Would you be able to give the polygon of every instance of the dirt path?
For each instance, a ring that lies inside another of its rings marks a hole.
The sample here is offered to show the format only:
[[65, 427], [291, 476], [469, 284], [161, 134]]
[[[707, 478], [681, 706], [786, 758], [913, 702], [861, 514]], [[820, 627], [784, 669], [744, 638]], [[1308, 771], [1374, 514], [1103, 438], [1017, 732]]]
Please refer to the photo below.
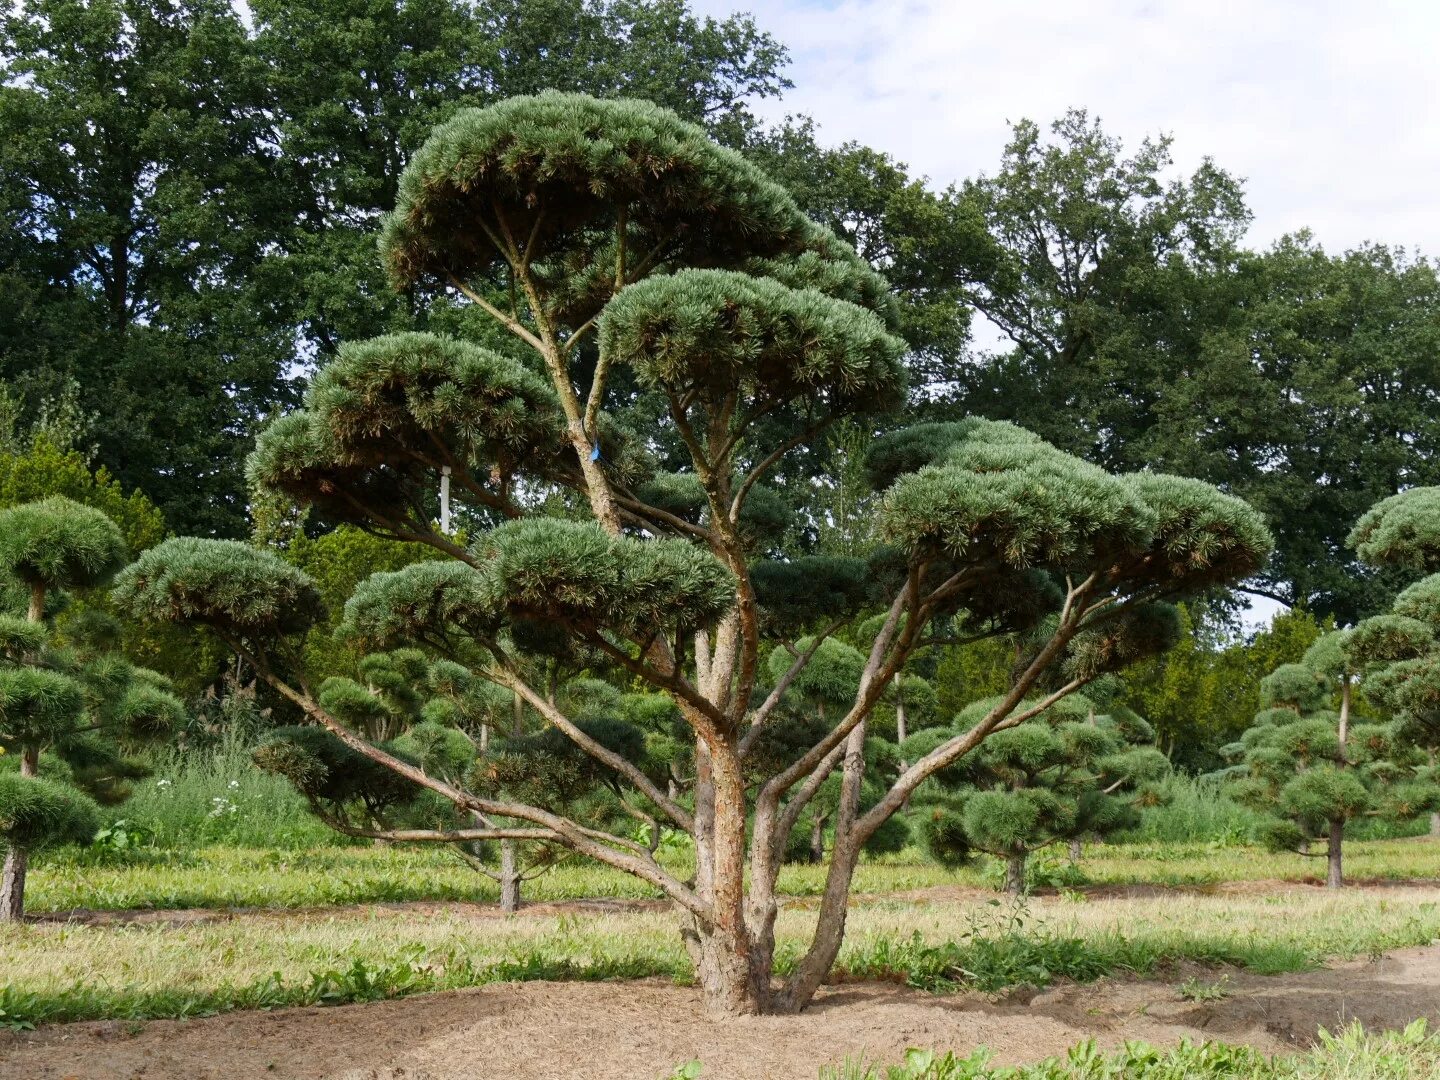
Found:
[[1213, 982], [1220, 973], [1198, 968], [1181, 969], [1164, 982], [1113, 980], [1012, 994], [995, 1001], [976, 995], [934, 996], [899, 987], [861, 983], [829, 989], [802, 1016], [714, 1022], [697, 1019], [695, 992], [656, 981], [600, 984], [518, 983], [367, 1005], [232, 1014], [208, 1019], [130, 1025], [118, 1022], [74, 1024], [0, 1038], [0, 1076], [8, 1080], [240, 1080], [276, 1077], [321, 1080], [652, 1080], [691, 1058], [705, 1062], [705, 1076], [722, 1080], [815, 1080], [820, 1066], [853, 1055], [893, 1063], [910, 1046], [963, 1049], [986, 1044], [1003, 1064], [1038, 1060], [1093, 1035], [1106, 1048], [1134, 1038], [1169, 1045], [1184, 1037], [1209, 1037], [1279, 1052], [1307, 1044], [1319, 1026], [1335, 1027], [1357, 1019], [1372, 1028], [1394, 1028], [1423, 1016], [1440, 1023], [1440, 947], [1428, 947], [1308, 973], [1269, 977], [1231, 971], [1227, 997], [1206, 1003], [1183, 1002], [1173, 987], [1191, 973]]

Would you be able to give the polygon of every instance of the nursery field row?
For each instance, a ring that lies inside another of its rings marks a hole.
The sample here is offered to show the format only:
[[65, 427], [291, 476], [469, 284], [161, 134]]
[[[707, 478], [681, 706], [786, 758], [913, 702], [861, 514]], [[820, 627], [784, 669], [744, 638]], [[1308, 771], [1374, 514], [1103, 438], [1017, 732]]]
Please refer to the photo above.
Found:
[[[281, 907], [432, 901], [495, 902], [497, 886], [446, 851], [429, 848], [333, 846], [304, 850], [210, 847], [187, 851], [138, 850], [116, 858], [59, 854], [39, 863], [29, 875], [30, 910], [35, 914], [91, 910]], [[1301, 883], [1324, 881], [1323, 859], [1268, 852], [1256, 847], [1201, 844], [1092, 845], [1073, 866], [1058, 847], [1032, 861], [1031, 887], [1040, 889], [1145, 886], [1202, 888], [1226, 883], [1271, 881]], [[984, 860], [952, 872], [911, 851], [861, 864], [856, 875], [856, 893], [881, 894], [945, 887], [997, 888], [1000, 878], [998, 863]], [[1347, 846], [1348, 870], [1354, 882], [1440, 881], [1440, 839], [1423, 837], [1396, 840], [1356, 841]], [[524, 886], [527, 903], [594, 898], [657, 898], [659, 893], [636, 878], [599, 865], [576, 862], [557, 867]], [[795, 897], [817, 896], [823, 889], [824, 866], [795, 864], [781, 870], [780, 893]], [[689, 873], [684, 851], [662, 856], [677, 873]]]

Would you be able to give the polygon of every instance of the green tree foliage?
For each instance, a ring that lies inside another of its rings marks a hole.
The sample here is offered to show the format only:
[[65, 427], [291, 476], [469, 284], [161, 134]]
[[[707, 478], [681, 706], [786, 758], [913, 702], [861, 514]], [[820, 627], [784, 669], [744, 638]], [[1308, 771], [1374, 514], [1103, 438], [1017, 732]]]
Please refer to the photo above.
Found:
[[1352, 655], [1350, 631], [1336, 631], [1319, 638], [1300, 663], [1281, 665], [1262, 682], [1262, 709], [1240, 741], [1225, 750], [1238, 764], [1228, 772], [1239, 798], [1270, 819], [1262, 838], [1275, 850], [1293, 850], [1308, 854], [1311, 843], [1324, 839], [1328, 863], [1327, 884], [1334, 889], [1343, 884], [1343, 840], [1346, 823], [1367, 815], [1403, 821], [1440, 807], [1440, 784], [1413, 743], [1405, 738], [1403, 721], [1356, 723], [1351, 711], [1360, 670]]
[[[916, 791], [912, 804], [917, 833], [933, 856], [944, 863], [963, 863], [975, 852], [989, 853], [1005, 862], [1004, 890], [1016, 896], [1024, 891], [1028, 855], [1053, 843], [1107, 835], [1136, 824], [1139, 808], [1160, 801], [1160, 783], [1170, 772], [1169, 760], [1154, 746], [1152, 729], [1139, 715], [1115, 702], [1104, 712], [1089, 698], [1078, 693], [1041, 710], [1033, 722], [991, 734], [976, 751], [931, 777]], [[918, 759], [948, 740], [968, 731], [993, 708], [994, 699], [983, 699], [965, 708], [949, 727], [931, 728], [913, 735], [900, 748], [906, 758]]]
[[1313, 616], [1302, 610], [1280, 612], [1267, 627], [1243, 638], [1219, 634], [1188, 606], [1181, 607], [1181, 638], [1172, 650], [1139, 663], [1126, 674], [1125, 703], [1148, 719], [1157, 732], [1157, 742], [1177, 768], [1204, 773], [1222, 766], [1221, 748], [1239, 739], [1261, 706], [1260, 682], [1279, 665], [1298, 662], [1325, 629]]
[[[415, 647], [366, 654], [360, 662], [360, 681], [338, 676], [327, 679], [318, 693], [319, 705], [348, 729], [404, 762], [446, 782], [504, 798], [518, 797], [549, 807], [591, 827], [615, 827], [630, 816], [649, 821], [652, 846], [661, 838], [653, 819], [624, 807], [618, 776], [596, 765], [567, 739], [547, 730], [543, 721], [513, 695], [451, 659], [435, 659]], [[466, 812], [355, 750], [325, 728], [293, 725], [268, 733], [254, 753], [257, 764], [290, 780], [325, 824], [348, 836], [437, 841], [452, 846], [459, 858], [499, 883], [502, 909], [512, 913], [520, 904], [522, 883], [553, 865], [565, 853], [519, 821], [475, 812]], [[604, 681], [572, 678], [556, 694], [581, 729], [603, 745], [643, 759], [644, 731], [624, 719], [621, 695]]]
[[965, 183], [952, 197], [953, 214], [975, 231], [967, 266], [960, 274], [967, 299], [1015, 346], [976, 369], [965, 399], [971, 410], [1023, 424], [1065, 449], [1111, 467], [1138, 467], [1129, 447], [1173, 379], [1173, 354], [1154, 355], [1153, 321], [1168, 326], [1188, 315], [1182, 300], [1208, 271], [1227, 265], [1249, 219], [1238, 182], [1208, 161], [1190, 177], [1165, 182], [1161, 176], [1171, 166], [1170, 139], [1146, 140], [1131, 156], [1084, 111], [1071, 110], [1050, 126], [1049, 137], [1032, 121], [1017, 122], [996, 174]]
[[360, 583], [375, 573], [393, 571], [434, 556], [430, 549], [374, 536], [352, 526], [344, 525], [313, 538], [298, 530], [289, 540], [281, 556], [314, 580], [328, 614], [328, 618], [310, 632], [305, 646], [304, 669], [312, 682], [318, 682], [328, 675], [356, 675], [364, 652], [342, 638], [338, 630], [345, 602]]
[[[1400, 592], [1388, 611], [1359, 622], [1351, 635], [1349, 653], [1366, 673], [1366, 695], [1401, 726], [1400, 736], [1410, 745], [1420, 747], [1432, 772], [1440, 749], [1440, 625], [1440, 539], [1440, 488], [1419, 486], [1382, 500], [1361, 517], [1348, 539], [1360, 559], [1373, 567], [1428, 574]], [[1440, 812], [1431, 815], [1431, 833], [1440, 833]]]
[[285, 290], [265, 278], [263, 260], [286, 218], [285, 188], [270, 156], [265, 77], [233, 6], [213, 0], [164, 5], [143, 0], [36, 0], [9, 9], [0, 28], [3, 85], [0, 94], [0, 180], [11, 252], [3, 261], [4, 290], [18, 299], [0, 317], [0, 373], [32, 400], [75, 380], [103, 463], [126, 490], [142, 489], [165, 514], [170, 526], [188, 532], [234, 534], [245, 519], [241, 471], [253, 425], [275, 406], [292, 400], [285, 372], [291, 349]]
[[[709, 1009], [727, 1013], [803, 1008], [834, 963], [859, 854], [925, 779], [977, 749], [998, 725], [1019, 726], [1099, 677], [1173, 645], [1179, 630], [1172, 602], [1256, 572], [1271, 548], [1266, 526], [1244, 503], [1200, 482], [1156, 473], [1109, 474], [1012, 425], [974, 419], [950, 425], [899, 455], [876, 501], [880, 543], [863, 554], [786, 557], [775, 546], [777, 469], [842, 419], [876, 423], [906, 400], [897, 302], [885, 280], [752, 163], [651, 103], [548, 93], [455, 114], [410, 159], [380, 241], [392, 279], [419, 302], [462, 303], [513, 339], [504, 353], [451, 335], [403, 333], [343, 346], [312, 381], [302, 408], [266, 429], [248, 466], [256, 487], [390, 538], [424, 544], [447, 558], [372, 576], [347, 601], [343, 628], [371, 651], [413, 646], [454, 660], [523, 700], [548, 726], [538, 737], [569, 747], [648, 816], [692, 835], [696, 874], [682, 881], [632, 837], [583, 825], [535, 784], [522, 796], [433, 775], [363, 738], [287, 677], [302, 634], [323, 616], [315, 584], [270, 552], [214, 540], [170, 539], [125, 570], [117, 590], [137, 615], [209, 625], [276, 690], [350, 749], [466, 811], [523, 823], [524, 835], [628, 871], [653, 884], [676, 904]], [[893, 756], [866, 755], [868, 719], [931, 636], [1008, 639], [1017, 660], [1009, 689], [975, 724], [901, 769]], [[779, 989], [772, 984], [777, 873], [796, 819], [837, 775], [828, 877], [814, 939]], [[748, 759], [826, 638], [879, 613], [853, 694], [809, 744], [761, 771]], [[608, 669], [678, 711], [694, 771], [652, 768], [662, 732], [614, 741], [615, 724], [588, 729], [543, 679], [543, 660], [575, 673]], [[465, 543], [436, 525], [430, 495], [445, 468], [468, 525]], [[798, 649], [766, 694], [764, 660], [778, 643], [809, 637], [814, 648]], [[467, 840], [519, 838], [504, 826], [470, 830]]]
[[0, 379], [11, 380], [29, 414], [73, 382], [101, 462], [126, 490], [143, 490], [177, 532], [239, 537], [247, 526], [242, 464], [259, 423], [297, 400], [296, 343], [301, 363], [348, 340], [410, 326], [423, 312], [387, 291], [372, 237], [380, 213], [394, 205], [400, 168], [435, 125], [458, 109], [548, 87], [652, 97], [738, 142], [754, 127], [748, 103], [783, 90], [784, 49], [745, 17], [699, 18], [681, 2], [624, 0], [431, 0], [266, 2], [246, 5], [247, 18], [222, 0], [32, 0], [6, 9], [0, 32]]
[[937, 394], [954, 394], [962, 378], [965, 347], [969, 339], [970, 314], [964, 281], [966, 269], [988, 243], [966, 217], [952, 213], [942, 196], [930, 190], [923, 178], [910, 177], [906, 166], [883, 153], [853, 142], [832, 149], [821, 146], [812, 121], [794, 120], [750, 140], [745, 152], [791, 191], [804, 212], [849, 243], [864, 260], [884, 273], [900, 304], [900, 332], [910, 348], [907, 363], [913, 407], [923, 410]]
[[1277, 538], [1276, 558], [1247, 587], [1346, 624], [1375, 608], [1403, 581], [1399, 575], [1364, 573], [1344, 547], [1348, 525], [1372, 502], [1406, 485], [1435, 483], [1434, 358], [1440, 345], [1440, 281], [1431, 262], [1373, 244], [1333, 257], [1302, 232], [1258, 253], [1239, 247], [1248, 218], [1239, 182], [1209, 161], [1188, 177], [1166, 181], [1170, 140], [1146, 141], [1131, 155], [1084, 112], [1070, 112], [1052, 125], [1048, 139], [1034, 123], [1018, 123], [996, 174], [966, 184], [953, 195], [953, 216], [974, 226], [979, 239], [961, 248], [966, 296], [1008, 341], [972, 369], [960, 399], [969, 410], [1022, 423], [1072, 452], [1113, 469], [1157, 468], [1202, 478], [1247, 499], [1266, 515]]
[[0, 574], [20, 584], [30, 601], [17, 612], [0, 612], [0, 844], [6, 851], [0, 884], [0, 920], [18, 920], [22, 914], [29, 851], [67, 841], [87, 842], [98, 826], [97, 802], [119, 802], [129, 793], [126, 781], [145, 773], [142, 765], [126, 753], [140, 742], [168, 734], [183, 718], [183, 708], [162, 676], [124, 661], [113, 650], [117, 626], [94, 610], [68, 624], [63, 635], [56, 633], [51, 612], [67, 599], [67, 590], [91, 590], [105, 585], [125, 558], [124, 542], [118, 527], [100, 511], [58, 496], [0, 511]]

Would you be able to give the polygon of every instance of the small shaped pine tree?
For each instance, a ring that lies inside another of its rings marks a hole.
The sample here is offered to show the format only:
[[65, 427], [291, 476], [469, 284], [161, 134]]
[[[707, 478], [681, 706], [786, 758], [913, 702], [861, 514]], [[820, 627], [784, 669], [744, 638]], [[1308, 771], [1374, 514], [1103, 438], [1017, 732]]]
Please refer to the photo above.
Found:
[[[1013, 896], [1024, 892], [1029, 855], [1053, 843], [1104, 836], [1134, 824], [1139, 806], [1159, 799], [1158, 784], [1170, 771], [1169, 761], [1153, 744], [1154, 735], [1148, 724], [1130, 710], [1117, 707], [1110, 715], [1098, 715], [1094, 703], [1077, 693], [1046, 707], [1032, 722], [993, 733], [971, 754], [939, 772], [917, 789], [912, 804], [915, 829], [932, 856], [943, 863], [958, 864], [980, 851], [1004, 860], [1004, 891]], [[907, 759], [922, 758], [937, 746], [969, 730], [994, 707], [989, 698], [966, 707], [949, 728], [926, 729], [909, 738], [900, 750]]]
[[[1429, 574], [1399, 593], [1389, 612], [1363, 620], [1356, 626], [1349, 648], [1356, 661], [1366, 667], [1366, 697], [1401, 723], [1400, 737], [1423, 752], [1426, 766], [1417, 768], [1403, 790], [1428, 801], [1433, 790], [1440, 786], [1440, 771], [1436, 767], [1440, 752], [1440, 487], [1413, 488], [1378, 503], [1359, 520], [1348, 541], [1363, 561], [1375, 567]], [[1431, 834], [1440, 836], [1440, 810], [1431, 810]]]
[[0, 886], [0, 921], [22, 919], [29, 852], [52, 844], [89, 841], [98, 826], [98, 802], [115, 803], [129, 795], [126, 781], [144, 774], [143, 766], [125, 753], [139, 741], [168, 733], [183, 719], [183, 707], [160, 675], [131, 665], [112, 652], [114, 623], [92, 611], [57, 634], [52, 617], [64, 604], [66, 590], [104, 586], [124, 561], [124, 544], [117, 526], [101, 512], [56, 496], [0, 511], [0, 577], [19, 587], [26, 600], [25, 613], [0, 613], [0, 764], [0, 844], [6, 852]]
[[1401, 722], [1355, 722], [1354, 711], [1358, 674], [1353, 655], [1352, 631], [1336, 631], [1319, 638], [1299, 663], [1282, 665], [1261, 682], [1262, 708], [1241, 741], [1224, 748], [1223, 753], [1237, 764], [1227, 772], [1241, 800], [1268, 817], [1261, 838], [1270, 848], [1310, 855], [1310, 845], [1324, 839], [1328, 888], [1343, 885], [1343, 841], [1346, 824], [1360, 817], [1411, 818], [1430, 809], [1434, 793], [1417, 771], [1424, 764], [1415, 747], [1404, 738]]

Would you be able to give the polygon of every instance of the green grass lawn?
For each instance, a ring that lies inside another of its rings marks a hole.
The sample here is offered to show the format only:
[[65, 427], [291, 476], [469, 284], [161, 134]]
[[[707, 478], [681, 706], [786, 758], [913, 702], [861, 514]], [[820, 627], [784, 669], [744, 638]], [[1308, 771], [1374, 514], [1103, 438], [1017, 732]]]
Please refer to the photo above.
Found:
[[[30, 876], [27, 903], [31, 913], [91, 909], [290, 907], [425, 900], [497, 901], [496, 886], [444, 850], [422, 847], [335, 846], [296, 850], [214, 846], [189, 851], [143, 850], [119, 862], [63, 853], [38, 860]], [[1323, 878], [1323, 860], [1268, 853], [1253, 847], [1195, 843], [1091, 846], [1078, 866], [1084, 880], [1096, 886], [1150, 885], [1197, 886], [1256, 880], [1314, 882]], [[1424, 838], [1347, 843], [1347, 872], [1351, 880], [1440, 880], [1440, 839]], [[909, 852], [861, 865], [855, 883], [856, 893], [890, 893], [944, 886], [993, 887], [996, 878], [992, 863], [950, 872]], [[525, 886], [527, 901], [658, 897], [658, 892], [633, 877], [598, 865], [576, 862], [558, 867]], [[817, 896], [823, 887], [824, 867], [797, 864], [781, 871], [780, 890], [791, 896]], [[1048, 866], [1059, 880], [1071, 880], [1069, 866], [1053, 856], [1036, 859], [1042, 878]], [[684, 854], [673, 857], [675, 868], [684, 873]]]
[[[48, 921], [0, 929], [0, 955], [6, 956], [6, 982], [0, 992], [0, 1023], [25, 1024], [82, 1018], [188, 1016], [236, 1008], [355, 1001], [519, 979], [688, 978], [688, 964], [670, 912], [653, 909], [608, 914], [552, 912], [505, 920], [468, 907], [299, 909], [300, 904], [357, 897], [368, 872], [392, 890], [418, 870], [416, 885], [452, 872], [427, 852], [346, 849], [313, 853], [314, 863], [251, 860], [271, 902], [287, 897], [293, 908], [188, 924], [93, 925]], [[1116, 972], [1149, 973], [1180, 960], [1235, 964], [1260, 972], [1298, 971], [1333, 957], [1365, 956], [1440, 939], [1440, 897], [1430, 886], [1332, 892], [1300, 885], [1271, 889], [1127, 896], [1101, 889], [1092, 899], [1077, 890], [1032, 899], [1016, 909], [975, 892], [892, 895], [942, 880], [929, 867], [874, 865], [867, 867], [836, 973], [841, 977], [897, 979], [936, 992], [967, 988], [990, 990], [1059, 978], [1090, 979]], [[814, 906], [796, 899], [782, 913], [778, 927], [780, 969], [792, 962], [813, 929]], [[198, 860], [183, 872], [224, 879], [229, 902], [262, 898], [246, 881], [246, 856], [230, 851], [231, 862]], [[547, 878], [549, 892], [595, 895], [616, 881], [576, 867]], [[142, 867], [124, 895], [157, 900], [153, 876], [165, 867]], [[1386, 843], [1369, 856], [1393, 869], [1415, 845]], [[819, 871], [797, 867], [790, 880], [796, 892], [814, 887]], [[1155, 865], [1134, 862], [1130, 880], [1146, 879]], [[109, 868], [121, 881], [138, 870]]]

